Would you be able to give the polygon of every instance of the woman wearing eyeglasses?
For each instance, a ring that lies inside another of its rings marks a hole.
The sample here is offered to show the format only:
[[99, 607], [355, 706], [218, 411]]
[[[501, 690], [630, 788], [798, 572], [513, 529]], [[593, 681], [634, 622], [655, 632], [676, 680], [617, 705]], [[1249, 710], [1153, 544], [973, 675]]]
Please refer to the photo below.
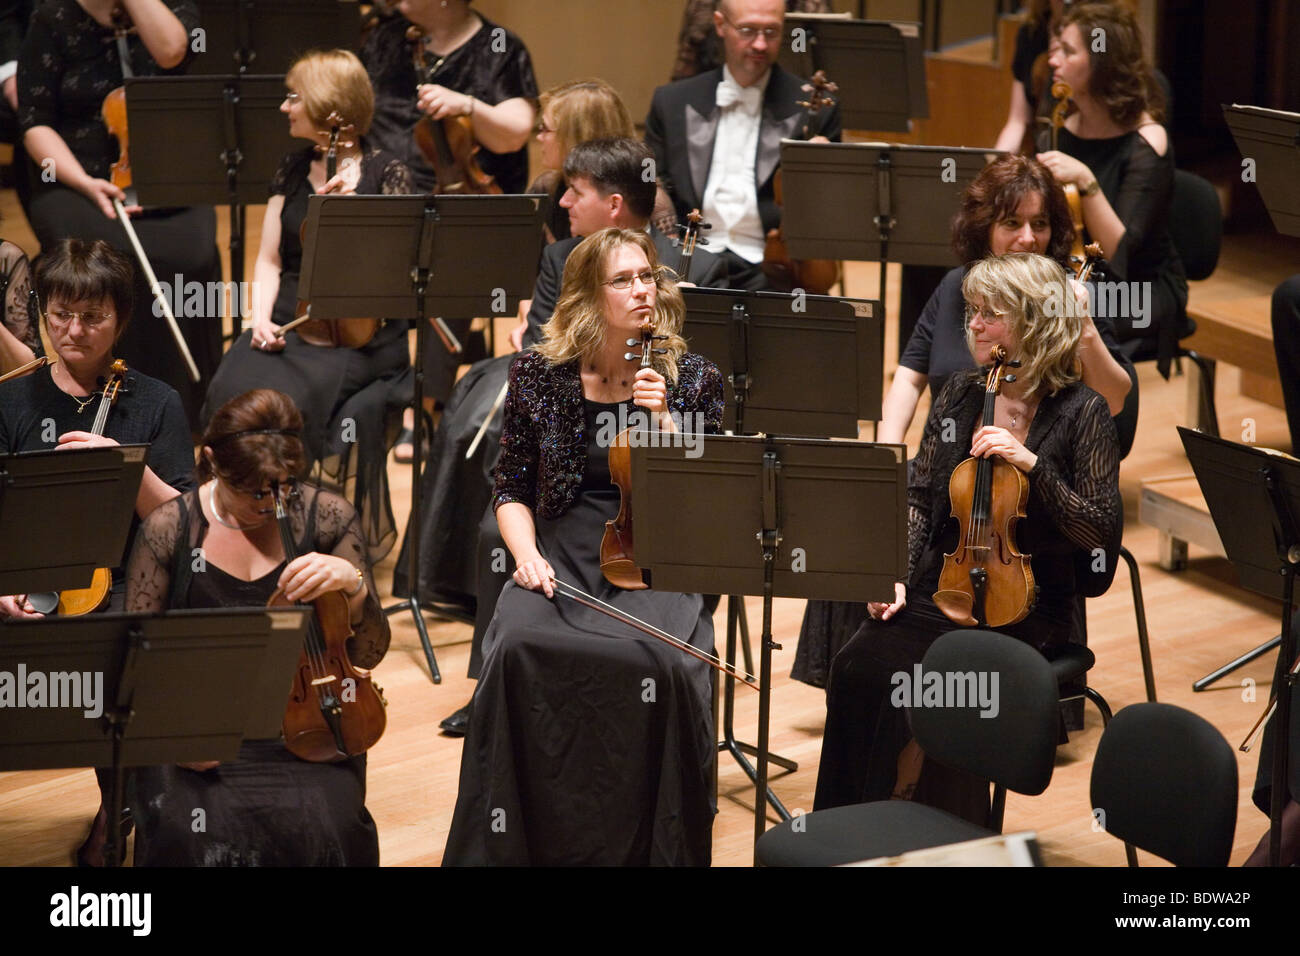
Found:
[[934, 639], [959, 626], [939, 611], [933, 599], [945, 555], [958, 547], [957, 522], [950, 519], [949, 480], [955, 468], [968, 457], [1000, 457], [1026, 473], [1030, 487], [1026, 517], [1015, 524], [1018, 550], [1030, 556], [1038, 596], [1027, 618], [999, 630], [1046, 652], [1068, 640], [1072, 630], [1079, 554], [1112, 562], [1123, 513], [1118, 487], [1119, 447], [1106, 399], [1081, 382], [1078, 364], [1082, 319], [1064, 270], [1052, 260], [1029, 252], [987, 258], [970, 267], [961, 288], [967, 305], [966, 338], [975, 365], [988, 367], [995, 345], [1021, 364], [996, 399], [994, 425], [983, 426], [984, 374], [979, 370], [952, 374], [934, 401], [908, 481], [910, 555], [908, 581], [898, 583], [894, 600], [867, 604], [869, 618], [832, 661], [827, 700], [828, 710], [815, 805], [819, 809], [895, 797], [938, 805], [984, 826], [989, 808], [988, 784], [928, 762], [911, 737], [905, 705], [896, 701], [897, 673], [911, 674]]
[[[391, 635], [377, 597], [358, 514], [344, 498], [297, 481], [307, 464], [300, 414], [285, 394], [263, 388], [240, 395], [216, 411], [203, 434], [197, 488], [157, 509], [145, 522], [128, 565], [127, 611], [156, 612], [177, 608], [262, 607], [278, 587], [290, 600], [308, 602], [331, 590], [347, 596], [354, 636], [348, 640], [348, 655], [357, 666], [371, 668], [384, 656]], [[135, 866], [350, 866], [378, 864], [378, 836], [365, 804], [365, 755], [334, 763], [307, 763], [290, 754], [278, 739], [245, 741], [234, 763], [140, 768], [134, 775]], [[273, 487], [289, 488], [287, 512], [299, 557], [287, 562], [273, 510]], [[203, 808], [203, 829], [195, 828], [194, 808]]]
[[[280, 329], [295, 318], [303, 248], [300, 233], [312, 194], [408, 194], [414, 190], [410, 172], [402, 162], [367, 139], [375, 101], [364, 66], [352, 52], [336, 50], [308, 54], [295, 62], [286, 76], [287, 95], [280, 108], [287, 118], [290, 135], [309, 144], [285, 157], [272, 181], [254, 273], [253, 324], [227, 352], [207, 394], [203, 414], [205, 421], [228, 400], [253, 388], [273, 387], [289, 395], [304, 417], [304, 442], [310, 459], [336, 487], [353, 486], [352, 501], [360, 513], [374, 561], [383, 557], [396, 537], [388, 501], [386, 459], [398, 426], [399, 409], [411, 400], [407, 322], [385, 322], [370, 342], [359, 348], [332, 348], [309, 344], [295, 332]], [[327, 182], [326, 154], [335, 112], [345, 121], [336, 145], [337, 173]]]
[[[131, 257], [133, 249], [113, 207], [113, 199], [127, 200], [122, 190], [111, 181], [110, 167], [119, 159], [119, 149], [100, 115], [106, 94], [123, 85], [124, 74], [140, 77], [181, 73], [192, 55], [191, 38], [200, 32], [199, 4], [190, 0], [50, 0], [36, 4], [17, 64], [17, 116], [29, 162], [16, 164], [20, 199], [43, 251], [48, 251], [64, 238], [101, 239]], [[135, 279], [135, 315], [118, 346], [118, 354], [131, 366], [176, 388], [191, 423], [196, 425], [204, 391], [221, 357], [220, 322], [202, 306], [176, 308], [183, 290], [169, 288], [179, 274], [185, 286], [221, 281], [221, 264], [216, 245], [216, 222], [213, 207], [141, 209], [127, 205], [127, 211], [153, 269], [168, 291], [179, 325], [199, 370], [201, 382], [192, 383], [141, 270]]]
[[[34, 284], [44, 308], [46, 332], [53, 350], [51, 365], [0, 385], [0, 452], [62, 451], [127, 444], [148, 444], [149, 453], [122, 559], [113, 570], [107, 610], [122, 611], [126, 592], [124, 567], [141, 521], [159, 506], [192, 486], [193, 452], [188, 425], [179, 395], [168, 385], [130, 368], [100, 436], [92, 433], [105, 381], [114, 360], [114, 350], [132, 317], [134, 263], [104, 242], [67, 239], [54, 246], [35, 263]], [[81, 865], [100, 866], [108, 816], [102, 807], [74, 858]], [[44, 616], [37, 606], [52, 610], [40, 597], [21, 594], [0, 597], [0, 617], [37, 618]], [[108, 785], [109, 777], [101, 773], [101, 788]]]
[[[606, 228], [583, 241], [568, 258], [560, 298], [542, 344], [516, 358], [511, 369], [494, 495], [495, 517], [517, 565], [484, 638], [484, 666], [472, 700], [459, 788], [444, 864], [708, 864], [711, 851], [714, 749], [709, 670], [703, 663], [556, 593], [557, 579], [577, 587], [700, 648], [713, 648], [712, 618], [700, 595], [619, 589], [602, 578], [599, 553], [605, 522], [617, 514], [620, 498], [608, 472], [608, 445], [618, 429], [639, 418], [664, 430], [718, 431], [722, 422], [722, 377], [712, 362], [688, 352], [680, 335], [684, 306], [680, 294], [659, 268], [653, 244], [644, 232]], [[652, 367], [642, 369], [622, 357], [647, 318], [664, 338]]]
[[[130, 368], [101, 436], [91, 433], [116, 346], [131, 320], [134, 270], [131, 261], [103, 241], [64, 240], [39, 259], [34, 272], [35, 287], [44, 306], [45, 328], [53, 349], [51, 365], [0, 385], [0, 452], [83, 449], [128, 444], [148, 444], [151, 450], [137, 497], [127, 553], [139, 522], [160, 504], [190, 487], [193, 459], [190, 435], [178, 394], [169, 386]], [[39, 616], [24, 595], [0, 597], [0, 615], [20, 617]], [[125, 586], [121, 567], [114, 569], [110, 608], [121, 610]]]

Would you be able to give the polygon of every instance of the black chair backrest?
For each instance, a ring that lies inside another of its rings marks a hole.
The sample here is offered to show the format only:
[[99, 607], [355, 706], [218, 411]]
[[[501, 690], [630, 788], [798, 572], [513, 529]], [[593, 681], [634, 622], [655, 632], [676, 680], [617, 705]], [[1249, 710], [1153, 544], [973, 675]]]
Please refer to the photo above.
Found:
[[1209, 277], [1217, 266], [1222, 236], [1222, 210], [1217, 192], [1209, 181], [1193, 173], [1176, 169], [1168, 225], [1170, 236], [1182, 262], [1188, 279], [1201, 280]]
[[[1052, 775], [1059, 727], [1057, 683], [1050, 665], [1038, 651], [1016, 639], [989, 631], [965, 629], [946, 633], [933, 643], [921, 662], [921, 687], [917, 690], [915, 668], [905, 681], [895, 680], [896, 702], [911, 707], [911, 723], [917, 741], [928, 757], [953, 768], [969, 772], [1021, 793], [1034, 795], [1046, 790]], [[911, 696], [899, 692], [906, 686]]]
[[1165, 703], [1142, 703], [1126, 707], [1114, 716], [1104, 732], [1093, 763], [1090, 792], [1096, 820], [1114, 836], [1181, 866], [1226, 866], [1231, 852], [1237, 812], [1238, 784], [1237, 764], [1231, 747], [1215, 727], [1192, 712]]

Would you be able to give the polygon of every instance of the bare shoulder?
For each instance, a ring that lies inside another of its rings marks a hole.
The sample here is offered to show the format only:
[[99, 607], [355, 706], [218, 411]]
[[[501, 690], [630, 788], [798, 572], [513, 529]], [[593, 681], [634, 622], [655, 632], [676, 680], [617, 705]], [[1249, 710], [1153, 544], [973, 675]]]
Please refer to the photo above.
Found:
[[1138, 132], [1148, 143], [1158, 156], [1164, 156], [1167, 152], [1169, 143], [1167, 132], [1163, 125], [1157, 122], [1148, 114], [1144, 113], [1139, 121]]

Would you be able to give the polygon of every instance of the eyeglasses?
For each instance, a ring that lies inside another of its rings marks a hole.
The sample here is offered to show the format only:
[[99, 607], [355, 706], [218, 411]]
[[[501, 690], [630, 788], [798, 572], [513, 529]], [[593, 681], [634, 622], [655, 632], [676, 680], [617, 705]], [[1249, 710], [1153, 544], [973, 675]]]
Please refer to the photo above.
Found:
[[546, 134], [552, 134], [556, 132], [555, 128], [549, 126], [543, 121], [539, 121], [535, 128], [535, 134], [539, 136]]
[[[214, 470], [214, 474], [231, 491], [251, 498], [256, 501], [261, 501], [266, 498], [274, 496], [274, 491], [271, 487], [257, 490], [251, 490], [233, 481], [229, 477]], [[300, 493], [297, 486], [297, 478], [290, 477], [278, 482], [288, 499], [293, 499], [299, 497]]]
[[752, 43], [760, 33], [766, 42], [771, 43], [777, 40], [782, 34], [783, 28], [758, 28], [747, 26], [740, 26], [736, 24], [723, 14], [723, 18], [746, 43]]
[[284, 100], [292, 104], [300, 102], [302, 98], [298, 92], [291, 91], [286, 93]]
[[642, 284], [648, 287], [655, 287], [660, 274], [658, 270], [648, 270], [632, 275], [619, 275], [607, 280], [603, 283], [617, 290], [623, 291], [632, 287], [634, 280], [640, 280]]
[[83, 328], [90, 329], [98, 328], [104, 323], [114, 317], [114, 312], [97, 310], [77, 311], [51, 310], [46, 313], [47, 320], [53, 325], [59, 327], [67, 327], [74, 320], [80, 320]]
[[999, 312], [981, 307], [977, 308], [967, 304], [965, 311], [965, 322], [968, 327], [974, 317], [979, 317], [985, 326], [992, 326], [1004, 323], [1009, 313]]

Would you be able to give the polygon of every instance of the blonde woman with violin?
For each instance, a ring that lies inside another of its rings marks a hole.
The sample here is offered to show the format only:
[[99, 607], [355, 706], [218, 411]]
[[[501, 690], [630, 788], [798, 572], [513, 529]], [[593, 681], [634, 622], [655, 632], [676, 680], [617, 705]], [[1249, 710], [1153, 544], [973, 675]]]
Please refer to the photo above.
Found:
[[945, 555], [958, 549], [957, 522], [950, 519], [949, 477], [964, 459], [997, 456], [1027, 475], [1029, 492], [1026, 516], [1015, 524], [1015, 544], [1030, 560], [1038, 598], [1025, 618], [998, 629], [1048, 653], [1071, 637], [1078, 554], [1116, 546], [1123, 516], [1118, 487], [1119, 449], [1106, 399], [1079, 381], [1078, 348], [1082, 325], [1078, 310], [1061, 307], [1074, 299], [1065, 271], [1053, 260], [1030, 252], [988, 258], [974, 264], [963, 281], [968, 346], [976, 366], [989, 367], [995, 345], [1021, 365], [996, 398], [993, 425], [982, 424], [985, 395], [983, 370], [952, 374], [934, 401], [917, 454], [909, 469], [909, 577], [896, 585], [895, 600], [868, 604], [869, 618], [833, 660], [828, 688], [828, 710], [815, 805], [819, 809], [893, 797], [911, 798], [952, 811], [982, 825], [989, 809], [987, 784], [927, 762], [910, 736], [906, 711], [891, 702], [894, 673], [911, 671], [937, 636], [960, 626], [938, 609], [934, 597]]
[[[607, 452], [613, 433], [636, 420], [654, 419], [662, 430], [717, 431], [721, 425], [724, 391], [717, 366], [688, 351], [680, 334], [685, 305], [645, 232], [610, 228], [588, 237], [569, 255], [558, 305], [540, 347], [520, 353], [511, 367], [494, 498], [497, 522], [517, 565], [484, 638], [484, 664], [473, 699], [461, 767], [460, 789], [443, 862], [452, 865], [512, 864], [705, 865], [710, 861], [715, 747], [709, 671], [703, 663], [561, 595], [563, 585], [574, 586], [703, 650], [713, 650], [712, 616], [702, 596], [620, 588], [603, 579], [599, 556], [605, 523], [619, 512], [620, 492], [611, 482]], [[640, 368], [624, 358], [627, 337], [638, 337], [647, 318], [658, 338], [652, 366]]]
[[[400, 408], [411, 400], [407, 322], [384, 322], [369, 342], [359, 348], [333, 347], [304, 339], [299, 330], [281, 331], [299, 311], [298, 282], [303, 251], [301, 229], [312, 194], [408, 194], [414, 189], [408, 167], [367, 139], [375, 102], [364, 67], [354, 53], [344, 50], [309, 53], [295, 62], [286, 76], [286, 96], [280, 107], [287, 120], [290, 135], [308, 144], [284, 158], [272, 181], [254, 273], [253, 324], [231, 347], [214, 378], [204, 406], [204, 420], [233, 397], [255, 388], [273, 387], [289, 395], [303, 415], [305, 444], [310, 458], [336, 487], [347, 487], [355, 477], [354, 498], [376, 561], [385, 554], [396, 536], [387, 493], [386, 459]], [[327, 177], [328, 150], [334, 129], [336, 175]]]
[[[121, 153], [100, 114], [107, 95], [123, 85], [124, 75], [145, 76], [181, 72], [191, 55], [190, 38], [199, 25], [198, 3], [188, 0], [48, 0], [37, 5], [17, 63], [18, 121], [30, 162], [17, 169], [30, 194], [24, 210], [43, 250], [51, 250], [61, 238], [102, 239], [129, 256], [135, 255], [112, 204], [126, 196], [110, 179], [110, 169]], [[133, 369], [164, 381], [178, 391], [192, 426], [197, 426], [199, 405], [221, 352], [219, 316], [177, 308], [177, 320], [200, 373], [200, 383], [191, 382], [173, 339], [137, 263], [133, 319], [118, 346], [118, 354]], [[222, 269], [215, 242], [215, 213], [211, 207], [145, 210], [125, 208], [155, 273], [170, 287], [178, 274], [186, 284], [220, 281]], [[169, 302], [181, 301], [181, 291], [172, 289]]]
[[[155, 510], [143, 525], [128, 566], [127, 610], [148, 613], [180, 608], [263, 607], [279, 588], [290, 601], [308, 603], [333, 590], [345, 595], [352, 634], [346, 652], [355, 666], [369, 668], [381, 661], [391, 636], [380, 606], [357, 513], [343, 498], [299, 481], [307, 463], [300, 415], [286, 394], [263, 388], [234, 398], [215, 412], [201, 441], [197, 488]], [[131, 806], [136, 825], [135, 866], [375, 866], [379, 861], [377, 832], [364, 803], [366, 755], [320, 764], [299, 759], [278, 739], [244, 740], [236, 762], [138, 768], [133, 774]], [[277, 493], [284, 505], [286, 529], [299, 556], [288, 561], [274, 505]], [[204, 807], [206, 828], [194, 832], [193, 808]]]
[[[1121, 3], [1081, 3], [1068, 7], [1058, 22], [1049, 60], [1053, 81], [1066, 83], [1071, 88], [1074, 110], [1059, 133], [1058, 148], [1037, 154], [1061, 184], [1073, 184], [1078, 189], [1087, 241], [1099, 243], [1106, 255], [1106, 280], [1130, 284], [1128, 301], [1144, 303], [1144, 309], [1113, 316], [1121, 344], [1152, 337], [1156, 338], [1159, 369], [1166, 377], [1179, 336], [1188, 334], [1184, 327], [1188, 290], [1184, 270], [1168, 230], [1175, 169], [1172, 143], [1160, 121], [1165, 98], [1143, 51], [1142, 36], [1133, 14]], [[1050, 132], [1044, 131], [1038, 145], [1045, 149], [1050, 143]], [[1094, 42], [1104, 35], [1105, 44]]]

